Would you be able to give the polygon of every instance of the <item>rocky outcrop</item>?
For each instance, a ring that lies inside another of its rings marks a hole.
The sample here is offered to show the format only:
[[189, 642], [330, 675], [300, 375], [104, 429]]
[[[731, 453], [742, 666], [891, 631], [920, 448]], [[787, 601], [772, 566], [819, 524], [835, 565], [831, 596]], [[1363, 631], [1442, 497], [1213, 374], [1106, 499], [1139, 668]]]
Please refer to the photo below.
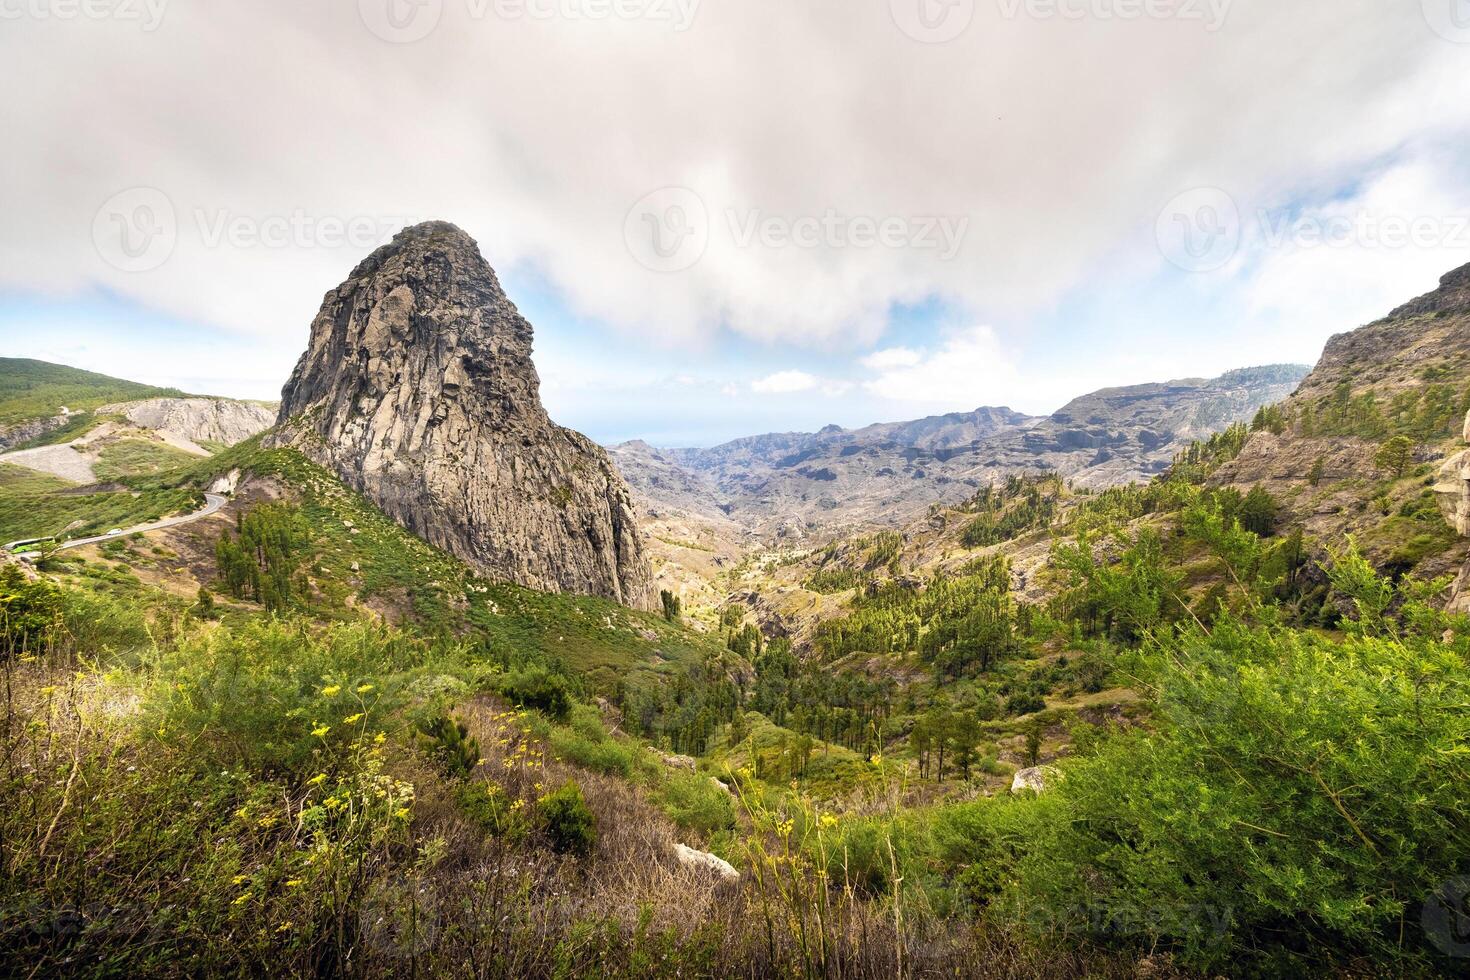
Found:
[[274, 408], [254, 403], [215, 398], [156, 398], [147, 400], [105, 406], [97, 410], [97, 415], [121, 415], [134, 426], [155, 431], [166, 440], [191, 442], [196, 445], [214, 444], [228, 446], [244, 441], [269, 428], [277, 420]]
[[65, 425], [70, 416], [66, 414], [61, 414], [54, 417], [29, 420], [0, 428], [0, 452], [8, 451], [45, 435]]
[[312, 326], [310, 342], [284, 391], [274, 445], [291, 444], [371, 498], [383, 511], [423, 539], [467, 560], [489, 575], [539, 589], [604, 596], [638, 608], [652, 608], [651, 572], [642, 551], [631, 495], [605, 453], [586, 437], [553, 424], [539, 401], [539, 380], [531, 360], [532, 326], [517, 312], [471, 238], [453, 225], [434, 221], [407, 229], [360, 264], [343, 284], [328, 293]]
[[1045, 790], [1048, 778], [1052, 773], [1049, 767], [1032, 767], [1019, 770], [1014, 775], [1010, 790], [1013, 795], [1028, 791], [1040, 794]]

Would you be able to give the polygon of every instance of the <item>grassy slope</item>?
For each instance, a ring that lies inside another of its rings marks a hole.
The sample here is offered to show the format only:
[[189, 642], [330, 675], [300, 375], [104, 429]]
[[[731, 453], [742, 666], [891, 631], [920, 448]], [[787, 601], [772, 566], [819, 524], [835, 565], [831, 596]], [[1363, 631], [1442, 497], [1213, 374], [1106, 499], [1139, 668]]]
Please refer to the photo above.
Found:
[[62, 534], [73, 523], [80, 523], [66, 536], [82, 537], [107, 531], [115, 527], [126, 527], [197, 509], [203, 502], [202, 494], [187, 488], [151, 490], [143, 493], [121, 492], [94, 494], [76, 494], [72, 485], [61, 479], [8, 464], [0, 464], [0, 539], [7, 541]]
[[65, 366], [30, 359], [0, 358], [0, 426], [55, 416], [64, 405], [73, 412], [86, 412], [112, 402], [181, 395], [179, 390], [154, 387]]
[[199, 456], [164, 444], [144, 439], [124, 438], [107, 444], [100, 449], [98, 462], [93, 468], [99, 480], [116, 480], [121, 478], [160, 473], [193, 463]]
[[415, 538], [331, 474], [291, 449], [262, 450], [258, 436], [207, 459], [197, 459], [166, 473], [129, 478], [125, 482], [147, 492], [205, 486], [216, 477], [235, 469], [283, 484], [298, 503], [315, 534], [308, 563], [314, 588], [313, 612], [324, 617], [339, 616], [352, 605], [369, 604], [412, 620], [428, 631], [477, 635], [493, 650], [555, 657], [583, 679], [589, 690], [610, 693], [620, 680], [651, 682], [723, 652], [722, 645], [708, 637], [600, 598], [540, 592], [484, 579], [458, 559]]

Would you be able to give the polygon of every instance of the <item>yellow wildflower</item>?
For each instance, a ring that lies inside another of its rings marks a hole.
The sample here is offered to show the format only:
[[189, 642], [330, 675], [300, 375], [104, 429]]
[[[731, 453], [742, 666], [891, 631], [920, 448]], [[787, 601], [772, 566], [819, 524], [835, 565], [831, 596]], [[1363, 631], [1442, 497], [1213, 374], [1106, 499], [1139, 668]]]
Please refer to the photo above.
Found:
[[411, 815], [411, 810], [407, 807], [402, 807], [395, 811], [395, 816], [400, 819], [407, 820]]
[[365, 715], [362, 713], [357, 713], [344, 719], [344, 724], [354, 724], [361, 720]]
[[374, 684], [366, 684], [359, 685], [356, 689], [356, 693], [360, 694], [364, 694], [374, 690]]
[[821, 815], [820, 824], [823, 828], [830, 829], [834, 828], [838, 825], [838, 821], [836, 817], [830, 813]]
[[380, 745], [384, 743], [386, 739], [386, 733], [380, 732], [376, 734], [374, 739], [374, 743]]
[[303, 879], [294, 878], [288, 880], [284, 883], [286, 887], [291, 888], [298, 887], [303, 883]]
[[252, 897], [250, 893], [246, 892], [237, 897], [232, 904], [234, 906], [239, 906], [249, 901]]
[[327, 775], [324, 773], [320, 773], [308, 781], [308, 785], [315, 786], [321, 785], [327, 779]]
[[289, 932], [293, 927], [293, 923], [290, 920], [283, 922], [274, 930], [279, 933]]
[[232, 884], [237, 887], [249, 880], [249, 875], [240, 874], [233, 877]]
[[312, 735], [316, 737], [323, 737], [328, 734], [330, 730], [330, 726], [319, 724], [312, 730]]
[[331, 685], [321, 689], [321, 694], [326, 697], [335, 697], [341, 690], [340, 685]]

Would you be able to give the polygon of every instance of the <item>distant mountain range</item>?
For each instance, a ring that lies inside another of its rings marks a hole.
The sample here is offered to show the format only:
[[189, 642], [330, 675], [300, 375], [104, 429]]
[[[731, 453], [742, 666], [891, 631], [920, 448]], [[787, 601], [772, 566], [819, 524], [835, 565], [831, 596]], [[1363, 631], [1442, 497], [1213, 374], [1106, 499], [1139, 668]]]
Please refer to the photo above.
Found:
[[1250, 417], [1261, 407], [1287, 398], [1310, 370], [1304, 365], [1273, 365], [1232, 371], [1213, 379], [1188, 379], [1102, 390], [1081, 396], [1050, 416], [1034, 417], [1000, 407], [851, 429], [829, 426], [817, 432], [766, 434], [739, 439], [706, 449], [658, 449], [638, 440], [611, 448], [617, 466], [655, 517], [663, 510], [730, 519], [758, 533], [797, 537], [838, 524], [901, 524], [921, 514], [933, 503], [957, 503], [981, 487], [1014, 472], [1056, 471], [1083, 485], [1103, 486], [1145, 479], [1164, 470], [1180, 447]]

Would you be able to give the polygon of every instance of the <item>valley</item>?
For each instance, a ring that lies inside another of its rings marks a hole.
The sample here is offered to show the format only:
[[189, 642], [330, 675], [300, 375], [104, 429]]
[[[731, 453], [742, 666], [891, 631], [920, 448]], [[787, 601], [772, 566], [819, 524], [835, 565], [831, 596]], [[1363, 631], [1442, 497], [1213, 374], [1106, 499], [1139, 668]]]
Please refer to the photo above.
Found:
[[1434, 903], [1470, 855], [1466, 713], [1470, 623], [1460, 613], [1470, 566], [1460, 471], [1470, 399], [1470, 265], [1383, 320], [1333, 339], [1315, 369], [1278, 366], [1087, 394], [1041, 419], [999, 409], [856, 429], [756, 436], [706, 450], [600, 447], [550, 422], [537, 395], [529, 332], [470, 239], [449, 225], [409, 230], [330, 293], [281, 407], [158, 394], [97, 376], [46, 389], [66, 368], [0, 362], [0, 414], [22, 430], [83, 411], [0, 458], [0, 539], [55, 537], [3, 559], [7, 702], [3, 805], [7, 897], [28, 896], [31, 912], [0, 925], [0, 947], [50, 972], [78, 962], [97, 972], [459, 973], [471, 956], [480, 975], [1166, 976], [1448, 973], [1455, 964]]

